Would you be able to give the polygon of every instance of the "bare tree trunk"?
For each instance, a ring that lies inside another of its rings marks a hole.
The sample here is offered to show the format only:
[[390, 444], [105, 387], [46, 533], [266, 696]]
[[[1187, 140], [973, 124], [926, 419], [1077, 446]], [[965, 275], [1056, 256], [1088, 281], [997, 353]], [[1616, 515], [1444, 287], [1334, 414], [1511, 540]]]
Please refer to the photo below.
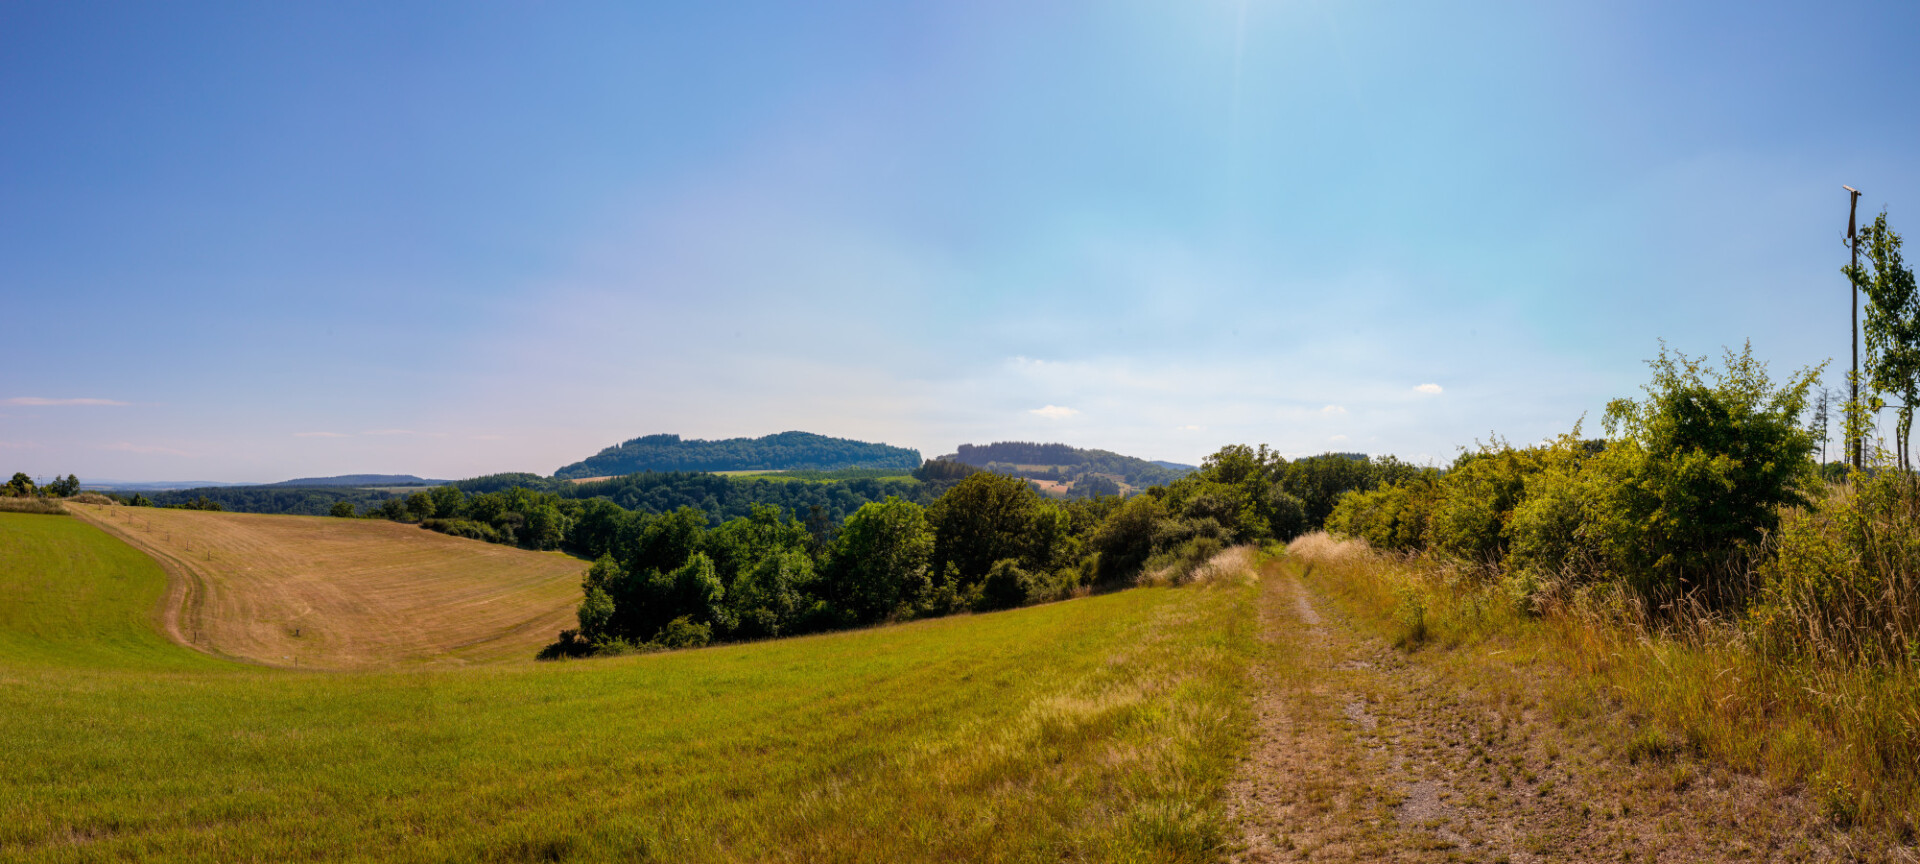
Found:
[[1902, 472], [1910, 472], [1911, 468], [1908, 449], [1913, 419], [1914, 407], [1914, 394], [1909, 394], [1906, 403], [1900, 408], [1896, 434]]

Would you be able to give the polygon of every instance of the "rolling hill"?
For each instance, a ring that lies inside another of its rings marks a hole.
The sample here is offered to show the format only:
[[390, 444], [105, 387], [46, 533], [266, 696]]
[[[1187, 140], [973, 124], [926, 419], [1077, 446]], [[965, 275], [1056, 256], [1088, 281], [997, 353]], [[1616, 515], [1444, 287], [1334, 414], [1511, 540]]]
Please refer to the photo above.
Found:
[[955, 453], [938, 458], [1034, 480], [1046, 491], [1057, 494], [1110, 494], [1168, 483], [1194, 469], [1174, 463], [1159, 463], [1102, 450], [1077, 448], [1061, 443], [997, 442], [984, 445], [960, 444]]
[[[263, 569], [287, 572], [282, 550], [247, 543], [279, 535], [268, 523], [299, 525], [321, 520], [200, 513], [151, 513], [140, 507], [130, 533], [121, 513], [71, 517], [0, 513], [0, 824], [0, 861], [309, 861], [1210, 861], [1231, 829], [1221, 795], [1249, 722], [1242, 694], [1255, 645], [1250, 585], [1136, 589], [1029, 608], [786, 640], [580, 662], [406, 665], [403, 669], [317, 673], [221, 660], [167, 641], [155, 630], [154, 611], [169, 593], [169, 572], [95, 525], [145, 537], [144, 517], [188, 517], [174, 537], [217, 536], [214, 558], [236, 580]], [[335, 606], [335, 613], [374, 617], [385, 598], [408, 596], [413, 570], [359, 570], [360, 603]], [[351, 557], [334, 539], [390, 550], [412, 543], [358, 532], [307, 544]], [[245, 627], [240, 606], [208, 603], [209, 625]], [[176, 579], [208, 578], [181, 565], [191, 553], [162, 541]], [[491, 616], [485, 604], [455, 603], [448, 622]]]
[[215, 654], [268, 665], [334, 669], [364, 669], [423, 663], [463, 663], [495, 659], [529, 659], [560, 630], [572, 625], [586, 563], [557, 553], [542, 553], [460, 539], [389, 521], [75, 505], [72, 510], [161, 562], [175, 578], [160, 620], [175, 639]]
[[645, 471], [740, 471], [809, 469], [884, 468], [911, 471], [922, 463], [918, 450], [792, 431], [756, 438], [738, 438], [719, 440], [684, 439], [672, 434], [649, 435], [609, 447], [588, 459], [559, 468], [553, 476], [564, 479], [619, 476]]

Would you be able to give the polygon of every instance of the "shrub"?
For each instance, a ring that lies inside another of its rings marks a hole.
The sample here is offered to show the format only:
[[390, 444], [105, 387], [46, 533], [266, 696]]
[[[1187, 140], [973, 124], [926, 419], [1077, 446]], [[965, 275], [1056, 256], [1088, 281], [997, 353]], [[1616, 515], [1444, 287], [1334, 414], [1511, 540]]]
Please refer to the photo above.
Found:
[[1497, 442], [1477, 452], [1463, 454], [1441, 480], [1441, 494], [1432, 514], [1428, 530], [1431, 547], [1448, 556], [1468, 563], [1486, 567], [1497, 565], [1505, 555], [1510, 541], [1509, 522], [1524, 493], [1527, 476], [1538, 469], [1536, 454]]
[[1343, 495], [1327, 519], [1326, 530], [1344, 537], [1364, 540], [1373, 549], [1411, 551], [1424, 548], [1427, 542], [1428, 528], [1437, 499], [1437, 473], [1430, 470], [1400, 483], [1369, 491], [1353, 491]]
[[1704, 359], [1668, 353], [1663, 346], [1644, 400], [1617, 399], [1608, 406], [1606, 426], [1613, 439], [1591, 466], [1602, 473], [1591, 486], [1592, 527], [1614, 569], [1645, 595], [1667, 596], [1684, 591], [1699, 591], [1701, 600], [1718, 605], [1736, 600], [1745, 583], [1745, 558], [1762, 537], [1778, 528], [1780, 509], [1808, 504], [1805, 493], [1813, 478], [1813, 435], [1798, 422], [1818, 369], [1802, 370], [1777, 387], [1748, 347], [1737, 353], [1727, 350], [1724, 369], [1708, 369]]
[[1508, 564], [1511, 569], [1524, 570], [1539, 574], [1562, 574], [1579, 554], [1586, 515], [1578, 477], [1564, 472], [1544, 472], [1528, 480], [1526, 499], [1515, 508], [1510, 523], [1511, 546]]
[[712, 641], [712, 629], [709, 624], [694, 621], [688, 616], [684, 615], [671, 620], [660, 631], [653, 641], [661, 647], [670, 649], [693, 648], [705, 646]]
[[595, 652], [595, 646], [577, 630], [563, 630], [558, 635], [556, 641], [545, 646], [536, 656], [539, 660], [552, 660], [587, 656]]
[[424, 520], [420, 523], [422, 528], [454, 536], [497, 543], [501, 541], [500, 535], [492, 526], [466, 519], [443, 519], [436, 518]]
[[1209, 561], [1225, 549], [1227, 545], [1217, 536], [1196, 536], [1173, 548], [1156, 556], [1146, 562], [1142, 576], [1144, 580], [1175, 585], [1187, 583]]
[[613, 599], [601, 586], [590, 584], [585, 591], [585, 596], [576, 613], [580, 633], [588, 642], [605, 640], [613, 637], [612, 624], [616, 611]]
[[1042, 581], [1020, 568], [1018, 560], [1004, 559], [993, 564], [983, 583], [980, 601], [977, 607], [983, 610], [1006, 609], [1024, 605], [1036, 594]]
[[1157, 526], [1166, 519], [1166, 512], [1158, 498], [1152, 495], [1138, 495], [1128, 499], [1102, 522], [1090, 538], [1089, 545], [1096, 556], [1092, 577], [1099, 582], [1113, 582], [1136, 575], [1154, 552]]

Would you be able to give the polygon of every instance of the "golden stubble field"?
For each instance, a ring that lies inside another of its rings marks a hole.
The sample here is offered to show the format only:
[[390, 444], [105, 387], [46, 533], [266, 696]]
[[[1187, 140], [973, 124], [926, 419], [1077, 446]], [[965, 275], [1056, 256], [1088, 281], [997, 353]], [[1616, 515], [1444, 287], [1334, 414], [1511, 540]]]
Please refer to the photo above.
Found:
[[340, 670], [531, 659], [559, 630], [573, 626], [585, 562], [556, 552], [541, 553], [438, 534], [416, 526], [375, 520], [76, 505], [69, 509], [154, 557], [169, 573], [169, 594], [158, 613], [160, 627], [175, 640], [213, 654], [267, 665]]

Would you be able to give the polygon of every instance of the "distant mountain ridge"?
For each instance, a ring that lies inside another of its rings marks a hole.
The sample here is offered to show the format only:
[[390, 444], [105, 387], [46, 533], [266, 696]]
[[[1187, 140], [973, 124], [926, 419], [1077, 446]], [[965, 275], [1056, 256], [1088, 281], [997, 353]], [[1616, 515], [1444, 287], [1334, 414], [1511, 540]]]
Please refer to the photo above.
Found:
[[413, 475], [362, 474], [352, 474], [327, 477], [302, 478], [261, 485], [280, 487], [376, 486], [429, 485], [441, 485], [450, 481], [426, 479]]
[[894, 468], [911, 471], [922, 463], [918, 450], [794, 431], [756, 438], [682, 439], [678, 434], [659, 434], [639, 437], [605, 449], [587, 459], [555, 470], [554, 477], [566, 479], [624, 475], [646, 471], [833, 470], [848, 468]]

